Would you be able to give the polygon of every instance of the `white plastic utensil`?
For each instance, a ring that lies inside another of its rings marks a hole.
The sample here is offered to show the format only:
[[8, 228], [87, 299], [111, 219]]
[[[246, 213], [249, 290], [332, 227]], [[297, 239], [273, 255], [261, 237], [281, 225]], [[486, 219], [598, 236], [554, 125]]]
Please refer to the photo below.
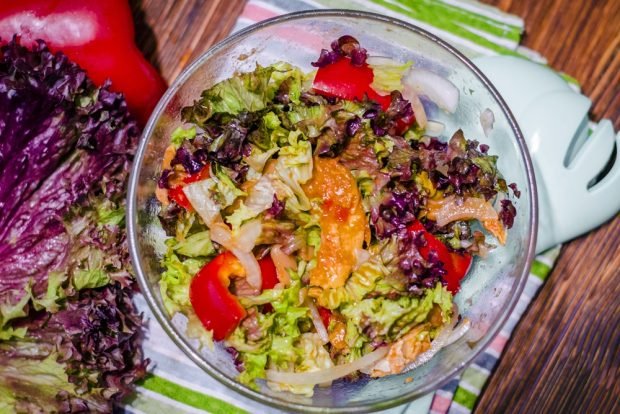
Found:
[[[589, 99], [575, 91], [557, 74], [545, 66], [520, 58], [505, 56], [479, 57], [473, 61], [489, 79], [503, 97], [513, 113], [522, 131], [533, 161], [538, 188], [539, 210], [537, 253], [592, 230], [618, 213], [620, 209], [620, 133], [614, 137], [613, 124], [606, 118], [591, 128], [587, 113], [592, 103]], [[610, 168], [602, 178], [601, 174], [609, 164]], [[609, 162], [613, 154], [614, 160]]]

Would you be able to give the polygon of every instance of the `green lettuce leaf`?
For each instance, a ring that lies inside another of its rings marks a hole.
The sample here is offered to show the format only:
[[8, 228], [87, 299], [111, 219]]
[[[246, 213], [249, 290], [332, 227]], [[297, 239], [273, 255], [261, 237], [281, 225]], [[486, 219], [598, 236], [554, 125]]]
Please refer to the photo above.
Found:
[[[300, 336], [294, 347], [286, 341], [288, 345], [284, 347], [287, 353], [291, 354], [290, 358], [296, 358], [300, 361], [295, 367], [295, 372], [313, 372], [333, 367], [333, 363], [328, 352], [323, 345], [319, 336], [315, 333], [305, 333]], [[295, 385], [267, 382], [268, 386], [275, 391], [287, 391], [296, 394], [312, 397], [314, 390], [314, 385]]]
[[[292, 284], [286, 288], [264, 290], [259, 296], [239, 298], [240, 302], [248, 309], [248, 317], [255, 319], [252, 325], [259, 326], [250, 333], [244, 324], [239, 325], [226, 341], [227, 346], [231, 346], [241, 353], [239, 358], [244, 362], [245, 371], [238, 377], [241, 382], [252, 387], [256, 387], [256, 379], [265, 378], [265, 369], [284, 369], [291, 366], [300, 367], [304, 359], [299, 350], [301, 336], [313, 329], [308, 307], [299, 302], [301, 285], [297, 271], [291, 271]], [[271, 304], [273, 311], [269, 313], [261, 313], [259, 307], [267, 303]]]
[[439, 305], [446, 318], [452, 311], [452, 296], [445, 287], [438, 283], [435, 288], [426, 290], [424, 296], [419, 298], [408, 296], [403, 296], [395, 300], [391, 300], [384, 297], [370, 298], [341, 307], [342, 314], [356, 326], [362, 328], [368, 326], [377, 337], [385, 338], [389, 342], [397, 339], [409, 331], [412, 327], [426, 321], [429, 313], [435, 304]]
[[174, 130], [171, 136], [171, 143], [178, 147], [186, 140], [190, 140], [196, 138], [196, 129], [193, 125], [192, 127], [185, 129], [183, 127], [179, 127]]
[[[189, 236], [183, 240], [174, 244], [173, 249], [178, 253], [184, 256], [191, 257], [205, 257], [214, 255], [216, 252], [211, 241], [209, 230], [205, 230]], [[175, 239], [171, 239], [169, 240], [175, 241]]]
[[330, 118], [330, 113], [326, 105], [315, 105], [311, 106], [301, 105], [297, 105], [292, 108], [286, 115], [288, 119], [293, 125], [304, 133], [307, 137], [314, 138], [319, 136], [323, 127]]
[[101, 269], [93, 269], [91, 270], [80, 270], [76, 271], [73, 278], [73, 282], [76, 289], [80, 290], [86, 288], [96, 288], [107, 285], [110, 281], [110, 277]]
[[232, 180], [225, 172], [224, 167], [218, 166], [216, 169], [216, 177], [209, 178], [215, 181], [217, 190], [216, 194], [218, 199], [220, 203], [223, 207], [227, 207], [233, 204], [236, 199], [241, 196], [245, 196], [247, 194], [239, 189]]
[[181, 261], [170, 247], [162, 260], [163, 270], [159, 283], [160, 291], [165, 308], [170, 315], [192, 308], [189, 297], [189, 288], [193, 277], [202, 267], [206, 262], [206, 260], [191, 258]]
[[203, 92], [199, 101], [195, 102], [193, 106], [184, 108], [182, 112], [183, 119], [197, 124], [202, 125], [215, 114], [224, 113], [236, 115], [242, 112], [255, 112], [265, 109], [280, 90], [280, 88], [284, 83], [289, 99], [294, 102], [299, 102], [299, 97], [301, 93], [301, 87], [304, 76], [300, 70], [287, 63], [279, 62], [266, 67], [258, 65], [252, 72], [240, 73], [217, 84]]
[[[76, 386], [69, 382], [65, 364], [56, 362], [59, 356], [53, 353], [41, 360], [27, 357], [12, 357], [2, 356], [0, 367], [0, 412], [8, 413], [13, 412], [38, 412], [45, 407], [58, 407], [57, 396], [61, 390], [72, 396], [77, 396]], [[17, 342], [14, 346], [25, 349], [29, 346], [28, 342]], [[19, 387], [14, 386], [19, 383]]]
[[396, 90], [401, 90], [403, 89], [401, 80], [406, 70], [410, 68], [413, 62], [400, 63], [388, 58], [373, 58], [369, 60], [369, 66], [373, 69], [374, 77], [371, 86], [377, 92], [384, 94], [388, 94]]
[[276, 191], [279, 199], [285, 199], [286, 203], [285, 208], [294, 212], [304, 211], [308, 211], [311, 207], [309, 199], [305, 194], [301, 186], [311, 179], [313, 167], [311, 143], [305, 139], [300, 131], [290, 131], [288, 138], [288, 145], [281, 148], [280, 150], [275, 169], [281, 181], [286, 186], [276, 186]]

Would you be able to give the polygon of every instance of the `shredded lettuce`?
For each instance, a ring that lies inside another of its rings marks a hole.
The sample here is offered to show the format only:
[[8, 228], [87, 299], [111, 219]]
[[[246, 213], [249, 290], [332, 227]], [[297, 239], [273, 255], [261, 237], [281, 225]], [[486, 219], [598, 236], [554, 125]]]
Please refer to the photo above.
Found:
[[225, 172], [223, 167], [221, 167], [216, 169], [216, 176], [211, 178], [215, 183], [217, 190], [215, 194], [218, 199], [223, 207], [227, 207], [233, 204], [236, 199], [241, 196], [245, 196], [247, 194], [239, 189], [232, 180]]
[[288, 145], [280, 149], [279, 156], [277, 160], [275, 169], [280, 179], [290, 190], [285, 192], [284, 196], [286, 200], [286, 208], [297, 212], [301, 210], [308, 211], [311, 206], [308, 198], [302, 189], [301, 185], [311, 180], [313, 167], [312, 152], [312, 148], [310, 142], [304, 139], [301, 131], [290, 131], [288, 138]]
[[[267, 161], [273, 157], [273, 155], [279, 151], [279, 147], [274, 147], [266, 151], [261, 151], [257, 146], [252, 146], [252, 151], [250, 156], [246, 157], [245, 162], [249, 165], [250, 169], [254, 174], [254, 177], [256, 177], [262, 173], [267, 162]], [[247, 178], [253, 178], [252, 176]]]
[[[287, 369], [291, 366], [300, 367], [304, 358], [299, 352], [300, 340], [303, 334], [313, 329], [308, 308], [300, 302], [300, 295], [301, 283], [297, 271], [291, 271], [292, 282], [290, 287], [266, 290], [257, 296], [240, 298], [241, 303], [247, 308], [250, 317], [255, 318], [258, 332], [249, 332], [243, 324], [238, 327], [226, 341], [226, 345], [234, 347], [239, 353], [245, 369], [239, 377], [241, 382], [252, 387], [256, 387], [256, 379], [265, 378], [265, 369]], [[261, 313], [258, 307], [269, 302], [274, 311], [268, 313]]]
[[195, 138], [197, 133], [196, 129], [193, 125], [192, 127], [185, 129], [183, 127], [179, 127], [172, 132], [171, 139], [172, 144], [178, 147], [186, 140], [190, 140]]
[[[334, 366], [329, 354], [323, 345], [319, 336], [315, 333], [306, 333], [301, 335], [294, 347], [290, 346], [285, 347], [287, 353], [294, 352], [290, 356], [291, 359], [295, 358], [300, 361], [295, 367], [295, 372], [312, 372], [330, 368]], [[314, 385], [295, 385], [267, 382], [268, 386], [275, 391], [287, 391], [296, 394], [312, 397], [314, 390]], [[279, 341], [288, 345], [289, 340]], [[274, 340], [274, 347], [276, 346]]]
[[297, 105], [288, 112], [286, 114], [288, 121], [292, 123], [297, 128], [303, 132], [307, 137], [314, 138], [319, 136], [323, 127], [330, 118], [330, 113], [326, 105], [315, 105], [313, 106]]
[[[174, 251], [184, 256], [191, 257], [203, 257], [210, 256], [215, 254], [215, 250], [211, 241], [209, 230], [204, 230], [189, 236], [183, 240], [176, 242], [173, 246]], [[176, 239], [169, 239], [174, 243]]]
[[406, 70], [407, 70], [412, 66], [412, 62], [401, 63], [388, 58], [371, 58], [368, 63], [373, 70], [374, 77], [371, 87], [378, 92], [388, 94], [395, 90], [399, 91], [403, 89], [401, 80]]
[[299, 69], [285, 62], [279, 62], [266, 67], [257, 65], [254, 71], [238, 74], [218, 83], [203, 92], [199, 101], [195, 102], [193, 106], [183, 109], [183, 117], [192, 122], [203, 124], [215, 114], [220, 113], [235, 115], [245, 111], [254, 112], [265, 109], [268, 105], [280, 91], [280, 88], [284, 83], [289, 100], [298, 103], [301, 92], [301, 87], [304, 76]]
[[254, 218], [271, 207], [276, 193], [272, 180], [269, 176], [263, 175], [249, 191], [248, 196], [232, 214], [226, 217], [226, 221], [236, 230], [246, 221]]
[[439, 305], [446, 320], [452, 309], [452, 294], [439, 283], [434, 288], [426, 290], [422, 297], [403, 296], [395, 300], [391, 300], [385, 297], [370, 298], [344, 305], [340, 309], [343, 315], [357, 327], [369, 326], [374, 335], [385, 339], [391, 342], [397, 339], [406, 333], [414, 326], [426, 321], [432, 308], [435, 304]]
[[173, 251], [170, 247], [162, 260], [162, 264], [164, 268], [159, 283], [160, 291], [163, 303], [168, 313], [172, 315], [178, 312], [185, 311], [191, 307], [189, 296], [189, 290], [192, 278], [202, 267], [206, 263], [206, 259], [189, 258], [182, 261]]

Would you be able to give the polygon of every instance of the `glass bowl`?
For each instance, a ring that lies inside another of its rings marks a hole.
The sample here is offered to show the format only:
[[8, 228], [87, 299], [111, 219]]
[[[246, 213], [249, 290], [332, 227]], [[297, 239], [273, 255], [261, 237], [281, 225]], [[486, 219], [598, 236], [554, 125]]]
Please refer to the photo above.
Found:
[[[145, 129], [133, 166], [128, 195], [128, 227], [131, 256], [142, 291], [154, 314], [170, 337], [198, 366], [231, 389], [262, 403], [288, 411], [319, 412], [361, 412], [387, 408], [410, 401], [436, 389], [453, 377], [476, 357], [499, 331], [517, 302], [525, 282], [534, 253], [537, 218], [536, 192], [532, 166], [523, 137], [510, 111], [493, 86], [473, 64], [453, 47], [422, 29], [392, 18], [364, 12], [326, 10], [295, 13], [265, 21], [238, 32], [210, 49], [194, 62], [178, 77], [158, 104]], [[448, 78], [460, 90], [460, 102], [455, 114], [435, 113], [430, 117], [445, 123], [447, 137], [460, 127], [467, 137], [490, 145], [492, 153], [499, 155], [499, 169], [508, 180], [517, 183], [522, 195], [515, 203], [518, 213], [514, 226], [508, 233], [508, 242], [491, 253], [486, 260], [475, 260], [472, 268], [455, 300], [461, 313], [472, 322], [472, 328], [460, 339], [442, 350], [428, 363], [403, 374], [355, 382], [337, 382], [329, 388], [317, 387], [313, 398], [271, 391], [265, 386], [258, 392], [235, 381], [237, 374], [232, 359], [222, 346], [199, 351], [195, 342], [186, 336], [182, 324], [177, 324], [165, 311], [157, 284], [160, 277], [160, 259], [163, 249], [163, 233], [157, 217], [158, 205], [154, 196], [164, 149], [169, 145], [171, 132], [181, 124], [180, 110], [198, 98], [202, 90], [240, 71], [250, 71], [258, 64], [267, 65], [283, 59], [308, 71], [315, 69], [309, 64], [318, 57], [321, 48], [328, 48], [332, 40], [344, 34], [352, 35], [373, 55], [387, 56], [403, 62], [412, 60], [416, 67], [426, 68]], [[494, 129], [488, 138], [483, 134], [479, 116], [488, 107], [495, 115]]]

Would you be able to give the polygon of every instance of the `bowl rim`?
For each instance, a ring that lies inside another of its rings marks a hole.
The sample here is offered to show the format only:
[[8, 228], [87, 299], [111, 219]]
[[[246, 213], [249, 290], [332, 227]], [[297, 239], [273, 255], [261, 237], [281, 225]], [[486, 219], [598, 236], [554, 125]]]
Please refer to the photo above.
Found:
[[[159, 101], [143, 131], [131, 170], [127, 196], [127, 211], [126, 215], [129, 251], [140, 288], [153, 314], [169, 337], [192, 361], [213, 378], [229, 388], [257, 402], [269, 405], [275, 408], [310, 413], [322, 412], [341, 413], [350, 412], [354, 409], [360, 412], [367, 412], [389, 408], [406, 403], [437, 390], [475, 360], [487, 347], [504, 325], [518, 301], [524, 288], [535, 253], [538, 223], [538, 203], [534, 169], [526, 143], [521, 131], [511, 111], [499, 93], [485, 75], [466, 57], [454, 47], [424, 29], [399, 19], [371, 12], [337, 9], [323, 9], [302, 11], [285, 14], [256, 23], [237, 32], [219, 42], [208, 49], [182, 71]], [[287, 401], [273, 397], [251, 389], [235, 380], [231, 380], [216, 367], [212, 366], [182, 336], [172, 324], [171, 320], [159, 306], [141, 264], [137, 230], [137, 199], [138, 179], [147, 145], [157, 122], [170, 100], [189, 77], [202, 66], [204, 62], [217, 52], [240, 39], [263, 28], [301, 19], [322, 17], [336, 17], [359, 18], [396, 26], [413, 32], [438, 45], [453, 55], [479, 79], [502, 109], [515, 136], [525, 168], [527, 183], [530, 190], [530, 201], [529, 240], [527, 245], [525, 265], [518, 276], [517, 286], [512, 292], [507, 304], [483, 339], [476, 344], [477, 348], [470, 356], [440, 378], [428, 383], [417, 389], [387, 400], [367, 402], [355, 402], [342, 407], [317, 406]]]

